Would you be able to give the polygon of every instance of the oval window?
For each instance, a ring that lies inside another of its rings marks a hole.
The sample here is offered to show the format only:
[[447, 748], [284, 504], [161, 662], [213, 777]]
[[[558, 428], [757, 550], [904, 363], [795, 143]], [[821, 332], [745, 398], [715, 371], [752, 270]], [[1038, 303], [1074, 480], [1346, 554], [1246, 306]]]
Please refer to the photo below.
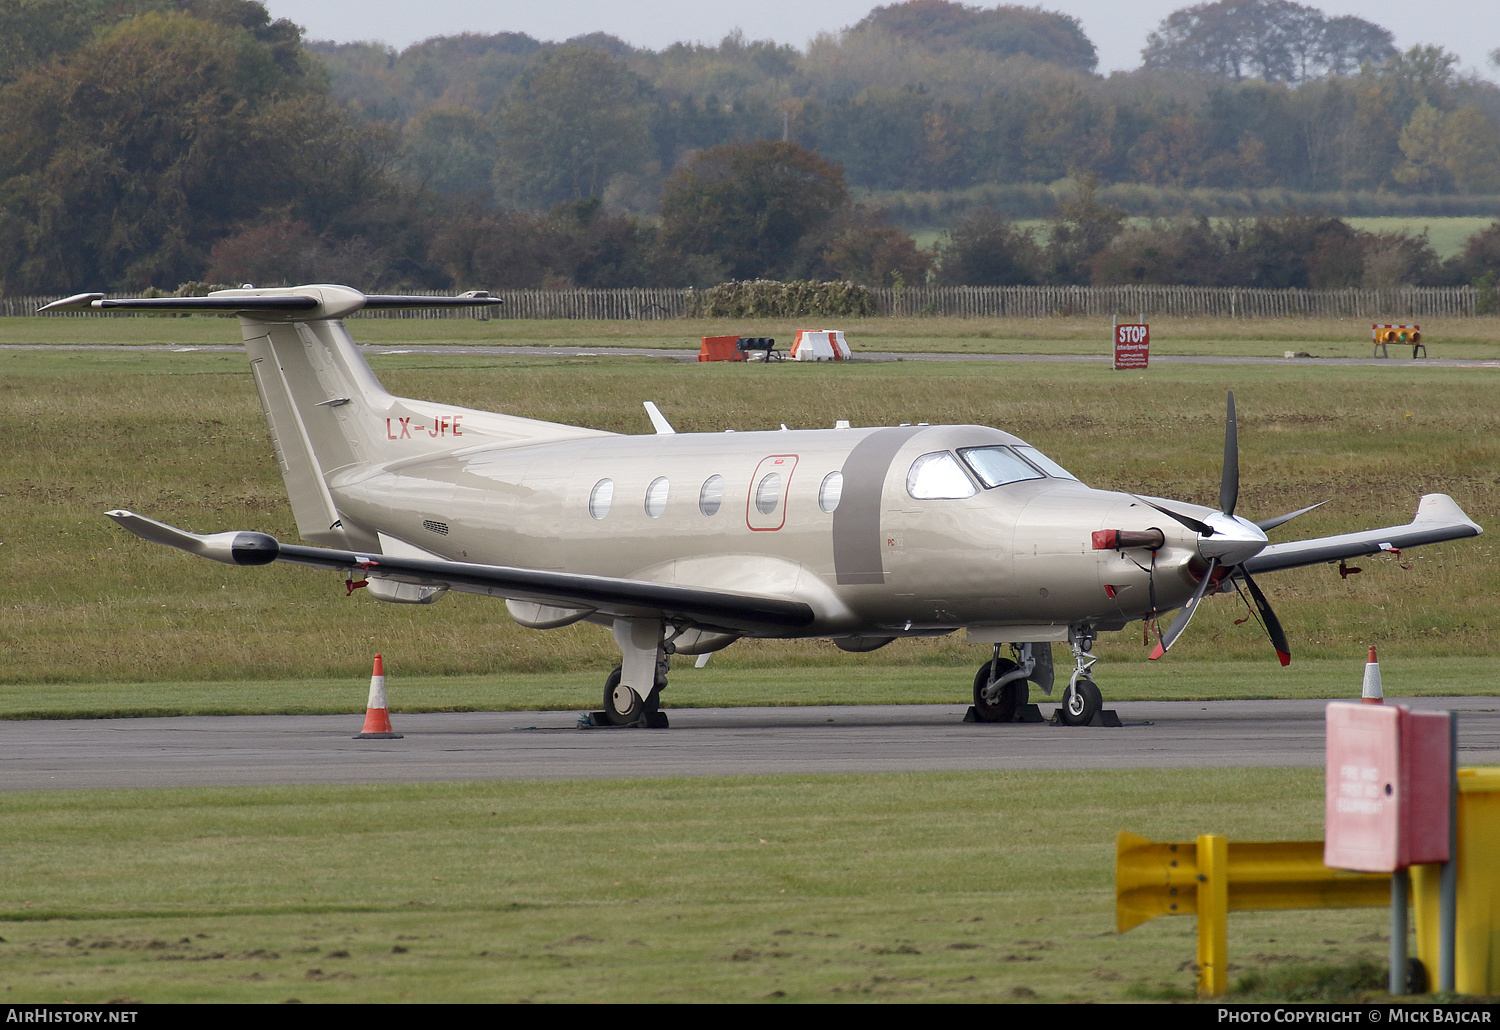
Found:
[[702, 514], [709, 517], [716, 515], [722, 503], [724, 489], [724, 480], [722, 476], [715, 474], [705, 481], [700, 491], [699, 507]]
[[977, 491], [976, 486], [951, 452], [941, 451], [922, 455], [913, 462], [907, 478], [908, 493], [915, 499], [958, 499], [973, 496]]
[[757, 510], [764, 515], [771, 515], [778, 506], [781, 496], [781, 478], [779, 474], [774, 472], [768, 474], [761, 479], [756, 489], [755, 502]]
[[841, 498], [843, 479], [842, 473], [837, 471], [828, 474], [823, 480], [819, 492], [819, 508], [826, 513], [833, 513], [837, 508]]
[[589, 513], [595, 520], [603, 520], [609, 512], [612, 500], [614, 485], [612, 480], [607, 478], [599, 481], [592, 490], [589, 499]]
[[659, 517], [663, 514], [668, 497], [669, 485], [668, 479], [664, 477], [657, 477], [648, 487], [645, 498], [645, 510], [647, 515], [653, 518]]

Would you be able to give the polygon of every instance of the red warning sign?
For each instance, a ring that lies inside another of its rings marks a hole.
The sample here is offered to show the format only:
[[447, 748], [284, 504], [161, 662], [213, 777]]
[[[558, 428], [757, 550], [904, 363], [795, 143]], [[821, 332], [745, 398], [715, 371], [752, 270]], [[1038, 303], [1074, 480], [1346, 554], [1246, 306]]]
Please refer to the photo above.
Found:
[[1114, 359], [1113, 368], [1118, 369], [1143, 369], [1148, 367], [1149, 337], [1149, 324], [1118, 324], [1114, 330]]

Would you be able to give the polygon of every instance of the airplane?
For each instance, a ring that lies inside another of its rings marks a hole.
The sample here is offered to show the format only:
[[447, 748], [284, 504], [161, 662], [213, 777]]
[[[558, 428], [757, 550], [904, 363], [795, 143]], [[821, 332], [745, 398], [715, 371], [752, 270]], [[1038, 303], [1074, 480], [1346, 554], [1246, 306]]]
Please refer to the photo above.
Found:
[[986, 426], [927, 424], [763, 432], [677, 433], [653, 403], [644, 404], [656, 433], [633, 436], [394, 396], [381, 386], [342, 320], [360, 309], [485, 306], [500, 303], [481, 291], [450, 297], [370, 295], [340, 285], [225, 289], [200, 298], [111, 299], [93, 292], [48, 304], [40, 312], [99, 310], [236, 314], [299, 534], [308, 544], [285, 543], [254, 530], [197, 534], [121, 509], [106, 513], [126, 531], [215, 561], [252, 567], [277, 561], [340, 572], [346, 585], [386, 602], [428, 604], [452, 590], [501, 598], [521, 626], [547, 630], [586, 620], [610, 629], [622, 658], [603, 686], [603, 725], [666, 726], [660, 700], [674, 655], [706, 657], [742, 638], [827, 638], [846, 652], [872, 651], [898, 638], [966, 632], [968, 641], [993, 648], [973, 678], [974, 719], [983, 722], [1016, 722], [1028, 705], [1030, 683], [1052, 694], [1052, 643], [1067, 643], [1074, 662], [1055, 719], [1067, 725], [1101, 724], [1102, 694], [1092, 678], [1096, 637], [1180, 609], [1149, 657], [1161, 658], [1183, 634], [1206, 595], [1232, 589], [1247, 597], [1284, 666], [1291, 646], [1255, 575], [1478, 535], [1482, 531], [1447, 494], [1424, 495], [1410, 524], [1275, 544], [1265, 534], [1312, 508], [1254, 522], [1236, 513], [1239, 479], [1235, 398], [1228, 397], [1219, 508], [1089, 487], [1021, 438]]

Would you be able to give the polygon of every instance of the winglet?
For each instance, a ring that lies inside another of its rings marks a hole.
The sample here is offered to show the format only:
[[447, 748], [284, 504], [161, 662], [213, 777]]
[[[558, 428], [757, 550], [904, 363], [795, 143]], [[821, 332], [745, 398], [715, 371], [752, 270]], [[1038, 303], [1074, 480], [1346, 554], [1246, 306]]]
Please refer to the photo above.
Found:
[[1475, 536], [1482, 533], [1482, 528], [1471, 520], [1450, 495], [1433, 493], [1421, 496], [1413, 521], [1413, 525], [1430, 523], [1449, 524], [1466, 524], [1473, 528]]

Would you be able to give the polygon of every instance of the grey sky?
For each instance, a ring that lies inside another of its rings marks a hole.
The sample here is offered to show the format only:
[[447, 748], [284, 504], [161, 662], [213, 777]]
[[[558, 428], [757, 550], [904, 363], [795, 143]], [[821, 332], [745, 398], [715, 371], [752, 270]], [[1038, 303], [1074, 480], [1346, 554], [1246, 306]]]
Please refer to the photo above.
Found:
[[[474, 32], [521, 31], [543, 40], [560, 40], [592, 31], [609, 32], [636, 46], [658, 49], [677, 41], [716, 42], [737, 26], [751, 39], [769, 38], [801, 48], [819, 32], [836, 32], [860, 19], [877, 4], [867, 0], [575, 0], [546, 3], [501, 0], [265, 0], [270, 12], [305, 26], [311, 38], [345, 41], [375, 39], [400, 48], [430, 36]], [[1463, 70], [1500, 78], [1486, 56], [1500, 46], [1500, 23], [1493, 0], [1329, 0], [1311, 4], [1330, 15], [1354, 14], [1390, 29], [1402, 49], [1418, 43], [1438, 44], [1461, 57]], [[1042, 0], [1041, 7], [1075, 16], [1100, 52], [1100, 72], [1137, 68], [1146, 36], [1171, 12], [1189, 4], [1174, 0]]]

